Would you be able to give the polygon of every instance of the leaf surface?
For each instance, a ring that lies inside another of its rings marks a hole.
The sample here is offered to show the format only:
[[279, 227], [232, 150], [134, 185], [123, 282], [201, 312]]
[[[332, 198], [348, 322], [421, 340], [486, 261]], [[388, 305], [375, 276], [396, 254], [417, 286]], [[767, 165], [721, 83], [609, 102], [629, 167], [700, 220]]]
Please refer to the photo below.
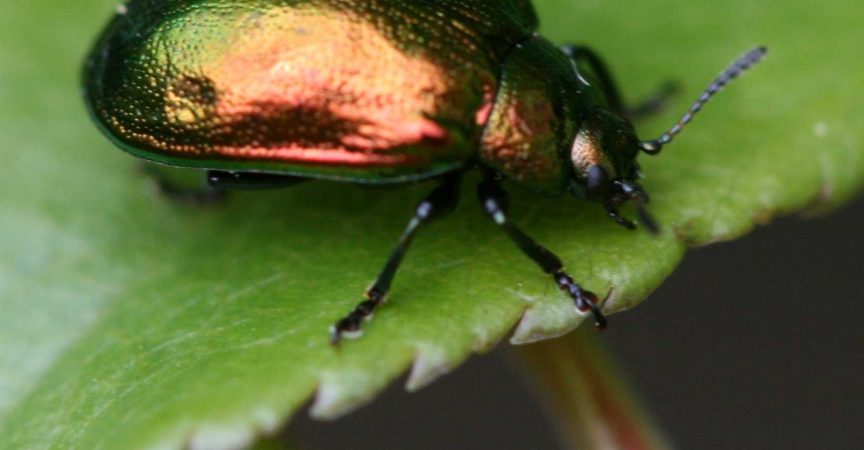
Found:
[[[581, 321], [568, 300], [483, 215], [467, 182], [462, 204], [453, 215], [420, 232], [396, 280], [389, 302], [367, 326], [365, 336], [336, 350], [327, 344], [327, 328], [360, 300], [362, 291], [378, 272], [416, 202], [432, 184], [385, 190], [330, 183], [308, 183], [288, 190], [237, 194], [222, 208], [195, 208], [161, 199], [130, 157], [112, 147], [89, 121], [79, 99], [78, 73], [82, 56], [114, 5], [104, 0], [10, 2], [0, 17], [0, 162], [5, 169], [0, 181], [0, 437], [0, 448], [238, 448], [250, 444], [259, 432], [272, 432], [311, 399], [316, 417], [335, 417], [367, 401], [410, 366], [409, 387], [417, 387], [456, 367], [473, 352], [488, 349], [503, 339], [526, 342], [566, 333]], [[708, 4], [628, 0], [617, 2], [547, 0], [539, 4], [546, 34], [552, 41], [587, 43], [608, 59], [628, 99], [639, 99], [668, 78], [685, 82], [685, 89], [665, 113], [638, 126], [644, 138], [661, 133], [726, 63], [757, 43], [771, 47], [768, 60], [717, 98], [661, 157], [642, 159], [653, 210], [665, 229], [660, 238], [626, 231], [607, 220], [599, 206], [570, 199], [539, 199], [513, 188], [513, 220], [563, 258], [572, 274], [587, 287], [601, 294], [614, 289], [606, 311], [626, 309], [643, 300], [676, 267], [686, 247], [737, 237], [775, 215], [835, 206], [852, 197], [864, 183], [861, 119], [864, 99], [859, 43], [864, 41], [864, 10], [851, 0], [838, 0], [815, 7], [804, 0], [777, 3], [736, 0]]]

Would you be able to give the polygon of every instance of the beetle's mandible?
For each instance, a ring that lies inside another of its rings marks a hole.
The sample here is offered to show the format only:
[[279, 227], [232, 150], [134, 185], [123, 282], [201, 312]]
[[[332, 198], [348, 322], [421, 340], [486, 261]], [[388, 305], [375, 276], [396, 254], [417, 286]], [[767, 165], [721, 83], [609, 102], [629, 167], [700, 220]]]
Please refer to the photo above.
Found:
[[638, 153], [657, 154], [718, 90], [764, 56], [765, 47], [757, 47], [738, 59], [709, 86], [678, 123], [656, 140], [639, 141], [630, 120], [656, 103], [657, 99], [633, 108], [626, 107], [604, 63], [593, 51], [581, 46], [556, 47], [537, 33], [537, 18], [530, 0], [131, 0], [120, 7], [85, 61], [84, 92], [87, 108], [102, 131], [119, 147], [140, 158], [167, 165], [205, 169], [213, 189], [237, 189], [287, 186], [301, 179], [321, 179], [367, 184], [401, 184], [436, 178], [442, 182], [421, 200], [389, 259], [359, 305], [332, 328], [331, 341], [358, 334], [362, 323], [385, 300], [395, 274], [417, 229], [455, 208], [462, 174], [472, 168], [486, 173], [477, 190], [480, 202], [492, 220], [573, 300], [578, 311], [592, 314], [598, 327], [606, 325], [597, 296], [574, 281], [556, 255], [532, 239], [509, 220], [507, 195], [499, 183], [505, 179], [547, 196], [569, 194], [601, 203], [613, 220], [631, 229], [636, 224], [618, 214], [621, 204], [632, 201], [643, 226], [654, 232], [658, 228], [644, 208], [649, 199], [639, 184]]

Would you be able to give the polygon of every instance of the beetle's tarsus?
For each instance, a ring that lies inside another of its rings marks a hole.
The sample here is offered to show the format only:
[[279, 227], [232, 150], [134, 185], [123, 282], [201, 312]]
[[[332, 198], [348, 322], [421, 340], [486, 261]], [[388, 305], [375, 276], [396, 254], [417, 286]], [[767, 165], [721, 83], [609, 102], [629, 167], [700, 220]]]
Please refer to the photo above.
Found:
[[607, 320], [598, 306], [598, 297], [593, 292], [585, 290], [574, 281], [572, 277], [562, 270], [558, 270], [553, 276], [559, 289], [568, 294], [573, 300], [577, 309], [583, 313], [590, 312], [594, 319], [596, 328], [603, 331], [607, 326]]
[[362, 331], [361, 328], [363, 322], [370, 320], [376, 307], [385, 302], [385, 297], [376, 291], [371, 290], [366, 293], [367, 300], [361, 302], [346, 316], [338, 321], [331, 328], [331, 337], [330, 341], [332, 345], [338, 345], [343, 337], [353, 337], [349, 334], [357, 333], [357, 338]]

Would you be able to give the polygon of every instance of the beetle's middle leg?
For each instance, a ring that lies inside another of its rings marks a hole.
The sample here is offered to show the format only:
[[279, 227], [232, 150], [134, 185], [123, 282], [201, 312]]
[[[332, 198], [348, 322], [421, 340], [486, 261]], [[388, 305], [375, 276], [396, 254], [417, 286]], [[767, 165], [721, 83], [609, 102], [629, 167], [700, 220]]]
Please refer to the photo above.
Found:
[[577, 64], [586, 64], [596, 77], [600, 88], [612, 109], [616, 112], [632, 120], [646, 117], [661, 111], [672, 96], [680, 90], [678, 84], [672, 81], [665, 82], [650, 96], [634, 106], [629, 106], [625, 104], [615, 81], [603, 60], [593, 51], [585, 46], [571, 45], [565, 45], [560, 48], [567, 56]]
[[596, 326], [601, 329], [606, 327], [606, 319], [597, 305], [598, 297], [593, 293], [584, 289], [574, 281], [572, 277], [564, 271], [562, 262], [555, 254], [535, 241], [510, 221], [508, 215], [508, 196], [494, 176], [490, 174], [478, 187], [478, 197], [485, 211], [508, 235], [526, 256], [530, 258], [546, 273], [552, 276], [560, 290], [564, 291], [574, 302], [577, 309], [583, 313], [591, 312], [594, 318]]
[[331, 344], [338, 344], [343, 335], [359, 332], [362, 322], [371, 316], [377, 306], [385, 302], [392, 281], [409, 246], [417, 230], [422, 226], [454, 210], [458, 203], [461, 173], [447, 175], [443, 182], [421, 201], [416, 206], [414, 215], [403, 232], [396, 247], [391, 254], [384, 267], [374, 282], [367, 290], [365, 294], [367, 300], [358, 304], [353, 311], [336, 323], [331, 330]]

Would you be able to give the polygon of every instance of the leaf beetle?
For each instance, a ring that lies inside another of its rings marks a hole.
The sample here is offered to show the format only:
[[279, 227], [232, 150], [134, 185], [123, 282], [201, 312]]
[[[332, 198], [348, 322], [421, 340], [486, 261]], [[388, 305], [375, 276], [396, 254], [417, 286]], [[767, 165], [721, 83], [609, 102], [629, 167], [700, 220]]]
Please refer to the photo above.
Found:
[[626, 107], [602, 59], [583, 46], [556, 47], [537, 33], [538, 20], [530, 0], [132, 0], [120, 6], [86, 59], [83, 76], [84, 98], [90, 114], [107, 137], [124, 150], [140, 158], [162, 164], [206, 170], [211, 187], [221, 190], [287, 186], [305, 178], [391, 186], [436, 178], [442, 181], [419, 204], [381, 272], [366, 292], [366, 299], [332, 327], [331, 342], [360, 333], [361, 324], [385, 299], [396, 272], [417, 230], [455, 208], [462, 174], [472, 168], [486, 173], [476, 192], [486, 213], [574, 302], [579, 312], [592, 314], [598, 328], [606, 325], [597, 296], [574, 281], [556, 255], [527, 235], [508, 219], [508, 196], [499, 182], [505, 179], [547, 196], [572, 195], [601, 203], [613, 220], [630, 229], [636, 225], [619, 214], [619, 206], [632, 201], [642, 224], [652, 232], [658, 229], [645, 208], [648, 198], [639, 184], [638, 153], [658, 154], [718, 90], [764, 56], [766, 49], [759, 46], [738, 59], [709, 86], [678, 123], [656, 140], [639, 141], [630, 120], [662, 97], [631, 109]]

